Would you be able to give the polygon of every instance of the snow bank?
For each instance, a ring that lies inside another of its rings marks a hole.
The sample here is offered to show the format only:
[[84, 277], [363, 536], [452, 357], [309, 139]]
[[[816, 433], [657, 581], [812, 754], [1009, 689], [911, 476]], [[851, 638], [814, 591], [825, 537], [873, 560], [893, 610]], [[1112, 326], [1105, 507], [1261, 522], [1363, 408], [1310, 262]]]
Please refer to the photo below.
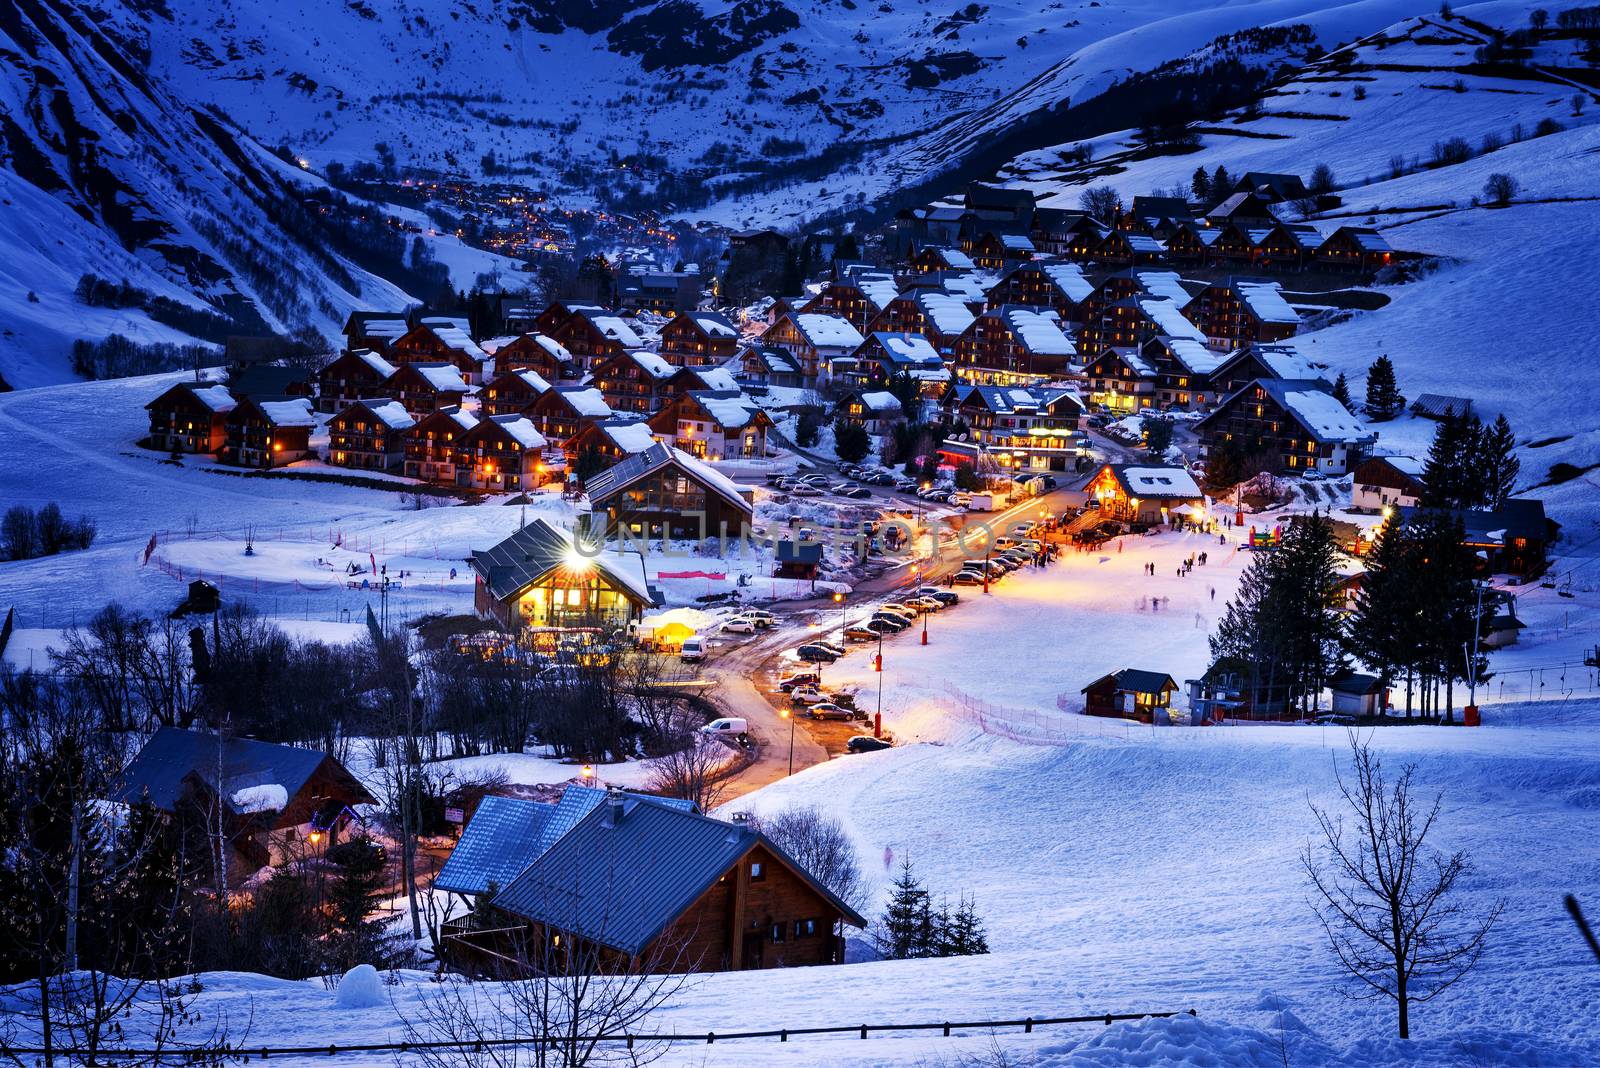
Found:
[[388, 1004], [381, 977], [375, 967], [369, 964], [361, 964], [350, 969], [340, 980], [335, 993], [335, 1007], [341, 1009], [363, 1009], [383, 1007]]
[[252, 813], [272, 811], [282, 811], [288, 805], [288, 792], [282, 784], [262, 784], [240, 789], [230, 795], [231, 804], [239, 813]]

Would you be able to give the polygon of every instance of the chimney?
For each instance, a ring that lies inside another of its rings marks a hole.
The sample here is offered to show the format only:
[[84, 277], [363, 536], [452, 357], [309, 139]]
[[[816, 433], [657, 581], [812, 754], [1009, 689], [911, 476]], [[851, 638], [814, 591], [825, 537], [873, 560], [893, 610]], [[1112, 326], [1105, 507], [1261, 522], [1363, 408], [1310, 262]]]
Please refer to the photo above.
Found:
[[608, 786], [605, 804], [607, 808], [606, 825], [610, 827], [617, 827], [622, 821], [625, 810], [625, 798], [623, 792], [615, 786]]

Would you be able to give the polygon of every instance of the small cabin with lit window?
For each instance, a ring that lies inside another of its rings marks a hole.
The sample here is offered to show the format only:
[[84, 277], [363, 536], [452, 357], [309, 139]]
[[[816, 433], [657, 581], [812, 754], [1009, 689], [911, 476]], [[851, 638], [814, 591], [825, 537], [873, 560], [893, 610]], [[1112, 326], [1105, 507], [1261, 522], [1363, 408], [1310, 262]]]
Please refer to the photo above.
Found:
[[537, 372], [530, 369], [520, 369], [513, 371], [503, 371], [482, 387], [479, 394], [481, 409], [487, 415], [510, 415], [523, 413], [545, 392], [551, 388], [550, 382]]
[[487, 363], [492, 359], [471, 337], [469, 323], [466, 319], [443, 317], [429, 317], [423, 319], [389, 348], [391, 359], [395, 364], [446, 363], [454, 367], [468, 384], [480, 384]]
[[334, 465], [361, 470], [390, 471], [402, 468], [405, 457], [405, 432], [416, 424], [416, 420], [396, 400], [357, 400], [344, 408], [329, 421], [328, 461]]
[[589, 386], [557, 386], [545, 392], [526, 409], [527, 416], [548, 441], [564, 442], [576, 435], [587, 423], [610, 419], [615, 415], [600, 390]]
[[718, 536], [737, 536], [753, 522], [753, 490], [738, 485], [708, 463], [659, 442], [590, 478], [584, 487], [590, 507], [590, 530], [602, 527], [613, 535], [622, 531], [633, 537], [697, 540]]
[[408, 477], [450, 485], [455, 485], [457, 438], [477, 425], [477, 416], [457, 408], [446, 408], [430, 413], [404, 432], [404, 474]]
[[678, 367], [656, 353], [636, 350], [623, 352], [598, 360], [593, 364], [588, 385], [598, 389], [613, 412], [646, 415], [659, 410], [669, 382], [678, 371]]
[[1310, 470], [1341, 476], [1362, 464], [1379, 436], [1335, 399], [1322, 380], [1257, 379], [1222, 402], [1212, 413], [1195, 425], [1206, 451], [1223, 448], [1257, 460], [1274, 473], [1300, 474]]
[[1158, 717], [1167, 717], [1171, 708], [1171, 695], [1179, 689], [1171, 676], [1164, 673], [1138, 669], [1125, 668], [1097, 679], [1082, 689], [1086, 714], [1128, 718], [1150, 723]]
[[583, 306], [574, 308], [572, 313], [554, 333], [553, 338], [571, 354], [585, 371], [605, 359], [643, 348], [645, 343], [629, 321], [609, 311]]
[[656, 601], [648, 585], [642, 555], [578, 546], [572, 535], [536, 517], [491, 549], [474, 551], [468, 561], [475, 575], [474, 607], [478, 614], [511, 631], [523, 626], [623, 628]]
[[456, 485], [495, 492], [513, 492], [536, 488], [549, 479], [544, 453], [548, 441], [526, 416], [504, 415], [485, 418], [459, 436], [454, 444]]
[[169, 453], [215, 453], [224, 446], [226, 439], [226, 418], [238, 403], [224, 386], [192, 382], [182, 382], [171, 387], [145, 406], [149, 416], [149, 447]]
[[1206, 500], [1194, 478], [1184, 468], [1134, 465], [1103, 465], [1089, 480], [1084, 489], [1086, 500], [1095, 502], [1100, 516], [1132, 523], [1183, 525], [1185, 521], [1199, 519], [1205, 514]]
[[1314, 258], [1318, 266], [1328, 270], [1337, 270], [1361, 273], [1374, 273], [1392, 264], [1394, 251], [1385, 237], [1375, 229], [1358, 227], [1341, 227], [1328, 236], [1316, 250]]
[[269, 469], [305, 459], [312, 455], [309, 443], [310, 435], [316, 424], [309, 400], [260, 401], [246, 398], [230, 411], [226, 418], [226, 441], [220, 457], [224, 462], [239, 466]]
[[716, 460], [759, 458], [766, 457], [768, 432], [773, 425], [772, 420], [748, 395], [736, 390], [692, 390], [675, 397], [648, 422], [657, 439], [667, 442], [697, 458]]

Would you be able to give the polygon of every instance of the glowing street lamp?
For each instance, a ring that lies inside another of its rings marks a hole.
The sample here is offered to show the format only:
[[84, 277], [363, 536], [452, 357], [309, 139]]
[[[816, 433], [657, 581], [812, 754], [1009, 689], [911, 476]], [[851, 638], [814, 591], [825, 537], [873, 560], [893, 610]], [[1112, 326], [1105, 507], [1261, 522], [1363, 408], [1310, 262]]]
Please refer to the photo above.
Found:
[[793, 772], [794, 739], [795, 719], [794, 712], [790, 709], [780, 709], [779, 714], [781, 718], [789, 720], [791, 727], [789, 742], [788, 775], [792, 776]]

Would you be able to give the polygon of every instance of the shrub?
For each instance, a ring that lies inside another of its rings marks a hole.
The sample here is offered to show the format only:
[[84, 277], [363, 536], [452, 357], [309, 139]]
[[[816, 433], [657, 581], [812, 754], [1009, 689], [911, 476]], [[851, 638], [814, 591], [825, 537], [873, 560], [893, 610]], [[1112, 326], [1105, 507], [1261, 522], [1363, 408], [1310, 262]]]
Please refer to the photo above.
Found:
[[1472, 158], [1472, 150], [1470, 145], [1464, 138], [1457, 136], [1441, 142], [1435, 142], [1432, 148], [1432, 161], [1437, 166], [1453, 165], [1465, 162]]
[[1483, 188], [1483, 195], [1486, 200], [1498, 206], [1505, 206], [1516, 196], [1519, 190], [1519, 183], [1513, 176], [1503, 173], [1494, 173], [1489, 176]]

